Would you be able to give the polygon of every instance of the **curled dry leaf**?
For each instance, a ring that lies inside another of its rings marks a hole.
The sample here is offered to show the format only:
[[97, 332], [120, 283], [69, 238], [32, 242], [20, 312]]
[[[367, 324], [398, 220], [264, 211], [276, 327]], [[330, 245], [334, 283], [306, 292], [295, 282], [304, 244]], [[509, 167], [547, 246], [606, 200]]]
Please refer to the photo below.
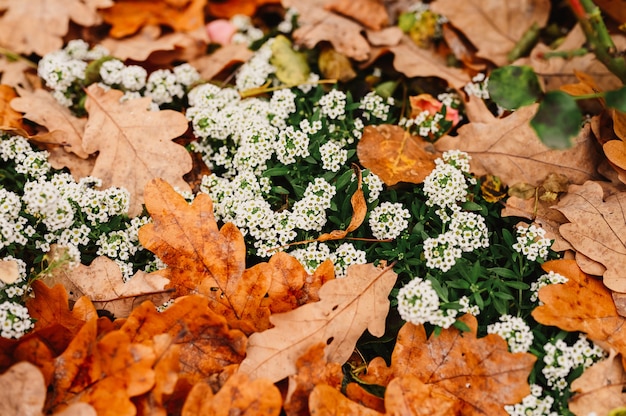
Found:
[[204, 25], [204, 8], [208, 0], [189, 0], [179, 4], [166, 0], [130, 0], [116, 2], [113, 6], [100, 12], [104, 21], [112, 26], [109, 33], [113, 38], [121, 38], [135, 33], [141, 28], [148, 25], [165, 25], [170, 27], [175, 31], [191, 31]]
[[44, 281], [51, 286], [58, 283], [62, 284], [68, 292], [70, 301], [77, 301], [80, 297], [85, 296], [89, 298], [96, 308], [109, 311], [116, 317], [127, 317], [134, 307], [149, 299], [156, 305], [160, 305], [169, 300], [169, 295], [165, 289], [165, 287], [169, 281], [157, 273], [147, 273], [139, 271], [125, 283], [118, 265], [112, 260], [106, 257], [99, 256], [88, 266], [81, 264], [71, 269], [61, 269], [46, 277]]
[[319, 384], [312, 390], [309, 400], [309, 408], [312, 415], [319, 416], [335, 416], [339, 415], [352, 416], [380, 416], [384, 414], [375, 410], [364, 407], [355, 402], [350, 400], [335, 388], [324, 384]]
[[571, 187], [568, 193], [562, 197], [556, 208], [560, 212], [570, 221], [558, 227], [560, 234], [578, 252], [593, 260], [602, 264], [606, 269], [603, 276], [604, 284], [609, 288], [618, 292], [626, 293], [626, 279], [623, 274], [623, 266], [626, 259], [626, 220], [624, 210], [626, 203], [626, 192], [619, 192], [604, 198], [604, 190], [598, 183], [590, 181], [581, 186]]
[[233, 374], [215, 395], [206, 382], [202, 381], [195, 385], [191, 391], [182, 411], [182, 416], [201, 416], [205, 415], [218, 416], [229, 416], [235, 414], [245, 416], [278, 416], [281, 412], [282, 399], [281, 394], [277, 387], [266, 379], [250, 380], [245, 374]]
[[531, 316], [540, 324], [556, 326], [568, 332], [580, 331], [586, 333], [589, 338], [601, 345], [612, 348], [624, 356], [626, 352], [626, 333], [623, 329], [626, 320], [618, 314], [610, 292], [599, 279], [590, 276], [581, 271], [574, 260], [553, 260], [543, 264], [542, 268], [547, 272], [553, 271], [569, 279], [565, 284], [554, 284], [541, 288], [539, 292], [539, 298], [544, 304], [534, 309]]
[[398, 277], [390, 268], [380, 269], [371, 264], [349, 266], [346, 277], [329, 281], [319, 291], [320, 301], [304, 305], [287, 313], [274, 314], [269, 318], [275, 328], [250, 335], [246, 359], [242, 362], [239, 371], [249, 375], [253, 378], [264, 377], [276, 382], [297, 372], [295, 362], [312, 346], [321, 342], [326, 344], [325, 356], [327, 360], [343, 364], [350, 356], [358, 339], [367, 328], [373, 336], [383, 336], [389, 305], [388, 295]]
[[381, 125], [377, 126], [366, 126], [361, 139], [357, 146], [357, 153], [360, 163], [380, 177], [388, 186], [397, 184], [399, 182], [422, 183], [425, 178], [435, 167], [434, 161], [437, 155], [432, 145], [418, 136], [413, 136], [401, 127], [393, 125]]
[[626, 406], [626, 394], [622, 393], [623, 387], [626, 383], [626, 374], [619, 358], [615, 350], [611, 349], [609, 356], [606, 359], [596, 363], [585, 370], [581, 376], [572, 382], [571, 389], [575, 393], [569, 401], [568, 409], [576, 415], [583, 415], [596, 414], [603, 415], [608, 414], [613, 409]]
[[448, 18], [453, 25], [457, 28], [478, 48], [477, 56], [490, 60], [500, 67], [509, 63], [506, 56], [533, 24], [543, 27], [548, 22], [551, 4], [549, 0], [527, 0], [519, 2], [508, 2], [504, 3], [498, 0], [478, 0], [470, 3], [451, 0], [436, 0], [430, 5], [433, 11]]
[[460, 319], [471, 328], [469, 332], [462, 332], [454, 328], [445, 329], [438, 335], [432, 335], [427, 339], [424, 327], [407, 323], [400, 330], [392, 356], [391, 367], [395, 377], [415, 376], [424, 383], [436, 385], [444, 391], [446, 396], [455, 397], [461, 404], [460, 414], [483, 415], [507, 415], [503, 405], [517, 403], [531, 392], [527, 380], [536, 360], [535, 356], [529, 353], [510, 353], [506, 341], [498, 335], [490, 334], [482, 338], [476, 338], [477, 324], [476, 318], [470, 315], [465, 315]]
[[[105, 91], [95, 83], [87, 89], [86, 109], [89, 114], [83, 137], [83, 148], [89, 153], [99, 152], [92, 175], [102, 179], [104, 189], [113, 186], [126, 188], [131, 196], [129, 215], [135, 216], [141, 213], [144, 200], [143, 193], [145, 185], [154, 178], [163, 178], [182, 191], [189, 191], [189, 186], [183, 179], [183, 175], [192, 169], [191, 157], [184, 147], [171, 140], [185, 133], [188, 127], [188, 122], [182, 113], [173, 110], [149, 111], [151, 98], [147, 97], [120, 102], [123, 92], [119, 90]], [[141, 118], [141, 123], [136, 122]]]
[[38, 416], [42, 416], [47, 390], [42, 373], [36, 366], [28, 362], [19, 362], [11, 367], [0, 376], [0, 414], [5, 415]]
[[570, 183], [581, 184], [588, 180], [601, 179], [597, 172], [597, 166], [603, 157], [598, 151], [595, 139], [591, 136], [589, 126], [585, 125], [576, 139], [575, 146], [567, 150], [558, 150], [550, 149], [541, 142], [529, 124], [536, 111], [536, 104], [519, 109], [505, 118], [497, 119], [490, 123], [473, 122], [459, 128], [457, 136], [444, 136], [435, 143], [436, 149], [441, 152], [456, 149], [466, 152], [472, 157], [471, 170], [477, 176], [491, 174], [499, 177], [505, 184], [510, 185], [523, 182], [538, 187], [549, 174], [557, 172], [567, 177]]
[[26, 55], [35, 53], [41, 56], [62, 48], [63, 44], [63, 38], [68, 32], [70, 20], [80, 25], [89, 27], [100, 23], [101, 19], [98, 9], [113, 6], [113, 0], [31, 0], [27, 1], [8, 1], [8, 8], [0, 19], [0, 25], [3, 29], [0, 33], [0, 45], [12, 51]]

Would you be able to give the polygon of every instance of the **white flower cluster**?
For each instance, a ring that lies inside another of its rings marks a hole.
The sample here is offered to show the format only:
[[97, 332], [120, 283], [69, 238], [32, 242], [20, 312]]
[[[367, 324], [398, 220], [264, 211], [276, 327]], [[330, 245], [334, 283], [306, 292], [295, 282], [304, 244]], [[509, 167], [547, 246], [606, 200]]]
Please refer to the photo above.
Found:
[[542, 387], [536, 384], [531, 384], [530, 389], [531, 393], [522, 399], [522, 402], [514, 405], [505, 405], [504, 407], [508, 414], [512, 416], [560, 416], [557, 412], [552, 411], [552, 407], [555, 399], [551, 396], [547, 395], [543, 397], [543, 391]]
[[[384, 186], [384, 183], [380, 177], [374, 173], [369, 170], [363, 172], [362, 179], [367, 196], [367, 202], [371, 203], [377, 200]], [[353, 180], [356, 180], [356, 175], [353, 175]]]
[[400, 289], [397, 296], [398, 304], [397, 308], [401, 318], [406, 321], [418, 325], [429, 323], [444, 328], [448, 328], [455, 322], [458, 311], [454, 309], [440, 310], [440, 300], [430, 281], [416, 277]]
[[16, 263], [18, 268], [18, 276], [16, 280], [10, 284], [0, 281], [0, 300], [4, 301], [9, 300], [16, 302], [29, 292], [30, 288], [28, 284], [27, 278], [26, 263], [22, 260], [9, 255], [1, 259], [0, 262], [5, 261], [12, 261]]
[[[231, 42], [237, 44], [243, 44], [249, 47], [254, 42], [261, 39], [264, 35], [263, 31], [259, 27], [254, 26], [249, 16], [238, 14], [231, 17], [230, 21], [237, 31], [233, 36]], [[286, 14], [285, 18], [287, 18]]]
[[238, 91], [243, 91], [263, 86], [269, 77], [276, 72], [276, 68], [269, 62], [272, 56], [272, 52], [271, 45], [274, 39], [270, 39], [261, 46], [248, 61], [241, 66], [238, 71], [235, 85]]
[[551, 284], [560, 284], [565, 283], [569, 280], [566, 277], [551, 270], [549, 273], [541, 275], [536, 282], [532, 282], [530, 289], [532, 293], [530, 300], [538, 303], [539, 306], [544, 304], [538, 298], [538, 293], [541, 288]]
[[602, 348], [590, 342], [585, 335], [580, 334], [578, 339], [572, 346], [568, 346], [563, 340], [559, 339], [554, 342], [549, 342], [543, 346], [546, 354], [543, 359], [545, 367], [541, 370], [546, 379], [548, 386], [552, 387], [562, 393], [569, 385], [567, 378], [571, 372], [581, 366], [585, 369], [589, 367], [595, 362], [605, 357], [606, 355]]
[[346, 101], [347, 97], [344, 92], [336, 89], [333, 89], [323, 96], [318, 102], [319, 107], [322, 114], [323, 115], [333, 120], [341, 120], [345, 119], [346, 105]]
[[107, 234], [102, 234], [95, 243], [98, 248], [96, 254], [109, 257], [117, 263], [125, 280], [130, 279], [134, 273], [133, 265], [130, 261], [137, 252], [145, 249], [139, 243], [138, 236], [139, 228], [150, 221], [149, 217], [136, 217], [131, 219], [129, 223], [126, 224], [126, 228], [122, 230], [113, 231]]
[[427, 197], [426, 205], [431, 206], [438, 206], [442, 208], [448, 208], [455, 209], [459, 203], [465, 202], [467, 198], [469, 185], [475, 183], [475, 179], [466, 177], [469, 167], [462, 160], [469, 160], [470, 156], [465, 153], [456, 151], [444, 152], [443, 158], [435, 160], [435, 167], [431, 173], [426, 177], [423, 183], [423, 189]]
[[294, 27], [293, 20], [297, 18], [298, 14], [297, 9], [291, 7], [286, 10], [283, 20], [277, 26], [277, 30], [282, 33], [289, 33], [293, 31]]
[[513, 249], [524, 256], [530, 261], [535, 261], [538, 259], [546, 260], [549, 253], [549, 249], [553, 241], [545, 237], [546, 231], [532, 223], [530, 226], [523, 226], [521, 225], [517, 227], [517, 242], [513, 245]]
[[348, 153], [347, 149], [343, 148], [340, 143], [330, 140], [322, 145], [319, 149], [321, 154], [322, 162], [322, 167], [327, 170], [335, 172], [339, 171], [340, 169], [345, 163], [348, 157]]
[[368, 120], [377, 120], [383, 122], [387, 121], [390, 113], [390, 108], [394, 103], [393, 96], [385, 99], [373, 91], [367, 94], [361, 99], [359, 107], [363, 112], [363, 116]]
[[0, 324], [1, 328], [0, 333], [0, 337], [5, 338], [19, 338], [21, 337], [34, 327], [34, 321], [30, 316], [27, 308], [19, 303], [10, 301], [6, 301], [0, 304]]
[[357, 264], [363, 264], [367, 263], [365, 251], [356, 249], [352, 243], [343, 243], [333, 251], [324, 243], [320, 243], [314, 242], [303, 248], [292, 250], [289, 254], [296, 258], [304, 267], [308, 273], [313, 273], [319, 266], [323, 262], [329, 259], [334, 263], [335, 278], [342, 278], [346, 276], [348, 268], [352, 265]]
[[386, 200], [376, 207], [370, 212], [369, 225], [375, 238], [382, 240], [387, 239], [394, 239], [400, 235], [408, 226], [408, 220], [411, 216], [409, 210], [403, 207], [402, 203], [393, 203]]
[[528, 352], [528, 351], [532, 345], [534, 337], [530, 328], [522, 318], [509, 315], [501, 315], [498, 322], [494, 323], [487, 326], [487, 333], [492, 334], [497, 334], [506, 340], [508, 344], [510, 352], [514, 353], [521, 352]]
[[466, 84], [463, 88], [466, 93], [470, 96], [474, 96], [485, 100], [490, 98], [488, 87], [488, 80], [484, 73], [478, 73], [472, 78], [472, 82]]

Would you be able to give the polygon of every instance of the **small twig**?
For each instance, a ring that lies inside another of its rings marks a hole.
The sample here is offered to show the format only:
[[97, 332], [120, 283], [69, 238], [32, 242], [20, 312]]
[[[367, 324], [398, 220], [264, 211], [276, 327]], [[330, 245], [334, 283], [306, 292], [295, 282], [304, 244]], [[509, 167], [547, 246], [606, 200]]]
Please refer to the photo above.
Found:
[[9, 60], [18, 61], [22, 61], [27, 65], [32, 68], [37, 69], [37, 64], [17, 53], [3, 47], [0, 47], [0, 54], [6, 56]]
[[528, 54], [532, 48], [537, 42], [539, 38], [540, 28], [537, 23], [533, 23], [531, 27], [527, 30], [519, 41], [515, 45], [511, 51], [507, 55], [508, 62], [512, 62], [519, 58], [524, 56]]

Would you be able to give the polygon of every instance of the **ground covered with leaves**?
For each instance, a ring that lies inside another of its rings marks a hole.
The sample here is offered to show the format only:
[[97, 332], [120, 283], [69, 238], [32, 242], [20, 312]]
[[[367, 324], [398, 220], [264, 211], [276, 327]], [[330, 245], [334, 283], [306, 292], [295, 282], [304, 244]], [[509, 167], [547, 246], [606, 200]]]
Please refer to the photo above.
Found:
[[626, 66], [624, 62], [626, 5], [623, 1], [459, 1], [229, 0], [9, 0], [0, 3], [0, 413], [4, 415], [530, 415], [617, 415], [626, 413], [625, 379], [626, 205]]

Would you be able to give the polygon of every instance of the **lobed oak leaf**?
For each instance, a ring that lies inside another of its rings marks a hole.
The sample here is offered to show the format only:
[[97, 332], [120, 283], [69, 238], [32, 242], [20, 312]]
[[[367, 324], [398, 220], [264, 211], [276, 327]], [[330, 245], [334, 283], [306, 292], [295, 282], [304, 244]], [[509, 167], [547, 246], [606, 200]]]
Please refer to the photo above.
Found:
[[151, 98], [139, 98], [120, 103], [123, 92], [118, 90], [105, 91], [94, 83], [87, 90], [86, 110], [89, 114], [83, 137], [83, 148], [89, 153], [99, 152], [92, 175], [102, 179], [104, 189], [113, 186], [127, 189], [132, 197], [128, 215], [135, 216], [142, 212], [144, 186], [154, 178], [163, 178], [179, 189], [185, 191], [189, 190], [189, 186], [181, 177], [192, 168], [191, 157], [184, 147], [171, 141], [181, 135], [187, 130], [188, 122], [183, 114], [172, 110], [152, 111], [148, 109]]
[[209, 55], [204, 55], [188, 62], [198, 70], [203, 79], [212, 80], [223, 71], [228, 69], [240, 63], [246, 62], [252, 57], [253, 53], [245, 44], [229, 44], [221, 47]]
[[[27, 131], [28, 127], [23, 122], [22, 114], [11, 108], [10, 104], [13, 99], [17, 97], [16, 91], [11, 86], [4, 84], [0, 84], [0, 129], [3, 131], [9, 131], [28, 138], [29, 134]], [[2, 79], [4, 83], [4, 73]]]
[[47, 90], [41, 89], [29, 91], [18, 87], [19, 96], [13, 99], [10, 104], [13, 109], [23, 113], [25, 118], [46, 128], [48, 132], [29, 137], [32, 141], [61, 146], [66, 152], [70, 152], [82, 159], [86, 159], [90, 155], [82, 147], [84, 129], [86, 121], [73, 115], [69, 109], [61, 105]]
[[619, 360], [615, 350], [611, 349], [609, 356], [605, 359], [594, 364], [585, 370], [582, 375], [571, 383], [571, 390], [575, 393], [570, 399], [568, 405], [569, 410], [576, 415], [603, 414], [610, 414], [610, 411], [616, 408], [626, 406], [626, 394], [622, 392], [624, 384], [626, 383], [626, 375], [620, 359]]
[[343, 378], [342, 366], [339, 363], [329, 362], [324, 358], [326, 344], [322, 343], [318, 343], [307, 350], [305, 354], [298, 358], [296, 362], [297, 373], [293, 375], [289, 376], [289, 381], [288, 388], [284, 403], [283, 408], [287, 416], [304, 415], [308, 414], [308, 404], [309, 396], [314, 387], [319, 384], [324, 384], [335, 388], [341, 390]]
[[437, 384], [426, 383], [416, 376], [410, 375], [406, 375], [401, 377], [395, 378], [389, 383], [385, 392], [385, 406], [387, 410], [386, 414], [397, 415], [404, 414], [418, 416], [437, 416], [475, 414], [462, 409], [462, 402]]
[[[461, 403], [459, 414], [470, 415], [506, 415], [504, 405], [517, 403], [531, 392], [527, 380], [537, 358], [529, 353], [509, 353], [506, 341], [498, 335], [490, 334], [482, 338], [476, 338], [477, 322], [475, 317], [467, 314], [460, 318], [470, 328], [470, 332], [462, 332], [454, 328], [443, 329], [439, 335], [432, 335], [427, 339], [424, 327], [407, 323], [400, 330], [392, 356], [391, 367], [395, 377], [415, 376], [424, 383], [436, 385], [445, 392], [445, 396], [456, 397]], [[441, 400], [440, 396], [436, 394], [436, 400]]]
[[348, 359], [358, 339], [366, 328], [375, 336], [380, 336], [384, 333], [385, 321], [389, 306], [388, 295], [398, 277], [390, 268], [380, 269], [371, 264], [349, 266], [346, 277], [329, 281], [319, 291], [320, 300], [300, 307], [289, 312], [271, 315], [270, 320], [275, 327], [265, 331], [252, 334], [249, 339], [246, 357], [238, 370], [254, 378], [263, 377], [275, 382], [296, 373], [296, 360], [312, 346], [321, 342], [326, 344], [325, 356], [328, 361], [343, 363]]
[[360, 163], [377, 175], [389, 186], [394, 185], [399, 182], [422, 183], [425, 178], [435, 167], [434, 160], [438, 157], [431, 144], [417, 136], [413, 136], [401, 127], [393, 125], [380, 125], [378, 126], [366, 126], [357, 147], [357, 153]]
[[327, 9], [338, 13], [357, 21], [367, 28], [376, 31], [380, 30], [389, 25], [389, 16], [384, 3], [379, 0], [364, 0], [357, 2], [349, 0], [335, 0], [325, 6]]
[[191, 391], [182, 411], [182, 416], [201, 416], [205, 415], [220, 416], [229, 416], [233, 414], [251, 416], [266, 416], [279, 415], [281, 411], [282, 397], [277, 387], [269, 381], [264, 379], [249, 380], [245, 374], [233, 374], [215, 395], [209, 385], [204, 382], [197, 383]]
[[567, 177], [571, 183], [581, 184], [588, 180], [600, 179], [596, 169], [602, 158], [597, 148], [596, 141], [590, 133], [589, 125], [585, 125], [576, 139], [575, 146], [567, 150], [550, 149], [542, 143], [528, 123], [536, 111], [536, 104], [519, 109], [507, 117], [488, 123], [473, 122], [459, 128], [457, 136], [444, 136], [435, 143], [435, 148], [440, 152], [456, 149], [466, 152], [472, 157], [471, 169], [474, 174], [479, 176], [490, 174], [497, 176], [506, 184], [510, 185], [523, 182], [538, 187], [549, 174], [557, 172]]
[[204, 25], [204, 9], [208, 0], [189, 0], [178, 2], [173, 2], [169, 0], [125, 0], [115, 2], [113, 6], [101, 12], [103, 20], [111, 25], [109, 35], [115, 38], [121, 38], [135, 33], [141, 28], [148, 25], [165, 25], [170, 27], [175, 31], [191, 31]]
[[58, 283], [63, 285], [68, 292], [70, 301], [75, 301], [84, 296], [90, 299], [96, 308], [109, 311], [116, 317], [120, 318], [127, 317], [135, 306], [149, 299], [158, 306], [169, 300], [169, 296], [165, 289], [168, 280], [157, 273], [147, 273], [139, 271], [126, 282], [125, 282], [119, 267], [114, 261], [106, 257], [99, 256], [88, 266], [81, 264], [69, 270], [61, 269], [44, 278], [45, 282], [51, 286]]
[[623, 266], [626, 259], [626, 219], [623, 208], [626, 203], [626, 192], [618, 192], [605, 198], [603, 188], [596, 182], [588, 181], [581, 186], [571, 187], [568, 193], [561, 199], [556, 207], [569, 221], [559, 227], [560, 234], [576, 251], [597, 262], [601, 263], [606, 269], [603, 275], [604, 285], [617, 292], [626, 292], [626, 280], [623, 275]]
[[446, 17], [458, 29], [478, 48], [477, 56], [490, 60], [498, 66], [503, 66], [509, 63], [507, 55], [516, 45], [517, 41], [534, 25], [541, 27], [545, 26], [549, 17], [551, 4], [549, 0], [529, 0], [521, 2], [510, 2], [504, 3], [497, 0], [478, 0], [470, 3], [451, 0], [436, 0], [431, 5], [431, 10]]
[[321, 416], [380, 416], [384, 414], [377, 411], [363, 406], [349, 399], [335, 388], [324, 384], [319, 384], [312, 390], [309, 400], [310, 415]]
[[31, 0], [27, 1], [11, 1], [2, 6], [6, 10], [0, 20], [0, 45], [12, 51], [26, 55], [34, 53], [41, 56], [54, 51], [61, 49], [63, 45], [63, 38], [68, 32], [70, 20], [80, 25], [89, 27], [100, 23], [101, 19], [98, 9], [109, 7], [114, 3], [110, 0]]
[[370, 409], [376, 410], [381, 413], [385, 413], [385, 409], [384, 398], [378, 396], [366, 390], [362, 385], [355, 382], [351, 382], [346, 386], [345, 393], [346, 397], [350, 399], [350, 400]]
[[20, 87], [31, 90], [41, 88], [43, 84], [41, 78], [38, 77], [36, 73], [37, 67], [32, 62], [20, 59], [18, 60], [11, 59], [6, 56], [0, 56], [0, 73], [2, 74], [1, 83], [15, 88]]
[[544, 303], [533, 310], [532, 315], [535, 320], [541, 324], [556, 326], [566, 331], [572, 332], [577, 331], [585, 332], [589, 338], [600, 344], [614, 349], [623, 355], [626, 353], [626, 333], [623, 329], [626, 320], [618, 314], [609, 289], [598, 279], [588, 275], [580, 270], [575, 260], [552, 260], [543, 264], [542, 268], [547, 272], [553, 271], [569, 279], [566, 283], [549, 285], [540, 289], [538, 298]]
[[226, 319], [212, 311], [208, 306], [208, 298], [198, 295], [179, 297], [162, 313], [157, 312], [153, 304], [148, 301], [136, 308], [126, 320], [120, 329], [128, 335], [133, 343], [143, 343], [149, 341], [159, 334], [170, 334], [173, 344], [179, 345], [178, 360], [178, 383], [175, 389], [176, 393], [185, 396], [193, 385], [200, 381], [220, 374], [229, 366], [240, 363], [245, 355], [246, 337], [241, 331], [231, 329], [227, 326]]

